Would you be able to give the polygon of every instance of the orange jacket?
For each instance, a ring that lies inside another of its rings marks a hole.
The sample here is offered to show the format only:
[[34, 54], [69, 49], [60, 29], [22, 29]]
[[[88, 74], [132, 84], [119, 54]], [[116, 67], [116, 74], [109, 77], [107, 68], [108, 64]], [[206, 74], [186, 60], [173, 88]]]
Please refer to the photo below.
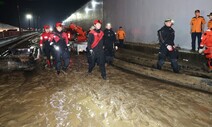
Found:
[[202, 36], [200, 47], [204, 47], [204, 46], [208, 47], [212, 47], [212, 28], [210, 29], [208, 29]]
[[211, 29], [212, 27], [212, 21], [211, 19], [208, 23], [208, 29]]
[[117, 38], [120, 39], [125, 39], [125, 37], [126, 35], [124, 30], [118, 30], [117, 33]]
[[192, 33], [195, 32], [202, 32], [203, 31], [202, 26], [202, 25], [206, 23], [204, 17], [200, 16], [198, 17], [194, 17], [192, 18], [190, 23], [191, 27], [191, 31]]

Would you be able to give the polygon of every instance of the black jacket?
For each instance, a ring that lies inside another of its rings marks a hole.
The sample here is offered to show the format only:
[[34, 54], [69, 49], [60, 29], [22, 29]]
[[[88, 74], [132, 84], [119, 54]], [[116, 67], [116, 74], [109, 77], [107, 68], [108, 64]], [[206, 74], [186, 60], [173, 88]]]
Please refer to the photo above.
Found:
[[105, 49], [113, 49], [113, 44], [114, 44], [116, 40], [116, 36], [113, 30], [111, 29], [105, 29], [104, 32], [104, 43]]
[[174, 32], [173, 28], [165, 26], [164, 26], [159, 30], [158, 31], [158, 35], [159, 41], [161, 45], [172, 45], [173, 47], [174, 43], [175, 35], [175, 30]]
[[67, 47], [68, 49], [66, 42], [64, 37], [63, 39], [63, 35], [65, 35], [65, 33], [63, 31], [59, 32], [56, 30], [57, 31], [53, 32], [54, 35], [59, 38], [59, 41], [54, 43], [56, 44], [55, 45], [61, 46], [59, 47], [63, 50], [65, 50], [66, 49], [67, 51]]
[[[102, 38], [96, 47], [94, 47], [93, 51], [96, 52], [103, 52], [104, 51], [103, 48], [103, 38]], [[94, 35], [90, 33], [89, 32], [88, 39], [88, 43], [87, 50], [91, 50], [91, 46], [94, 41]], [[98, 33], [102, 32], [100, 31], [102, 30], [93, 30], [96, 31]]]

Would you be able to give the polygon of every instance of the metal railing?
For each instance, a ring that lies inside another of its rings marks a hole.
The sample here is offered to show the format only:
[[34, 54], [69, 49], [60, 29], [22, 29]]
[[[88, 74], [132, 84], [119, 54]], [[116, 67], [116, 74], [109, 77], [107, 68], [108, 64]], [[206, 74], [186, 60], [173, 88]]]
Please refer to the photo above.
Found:
[[[18, 31], [2, 31], [4, 32], [0, 32], [0, 40], [7, 39], [13, 37], [20, 36], [20, 32]], [[21, 33], [22, 35], [25, 34], [32, 32], [33, 31], [22, 31]]]

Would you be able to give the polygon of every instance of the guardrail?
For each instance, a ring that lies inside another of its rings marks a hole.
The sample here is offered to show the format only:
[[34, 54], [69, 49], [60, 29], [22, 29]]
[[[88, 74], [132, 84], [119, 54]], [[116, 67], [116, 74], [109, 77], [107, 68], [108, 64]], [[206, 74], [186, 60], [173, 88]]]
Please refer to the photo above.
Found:
[[17, 36], [5, 39], [0, 40], [0, 48], [6, 45], [13, 43], [13, 42], [26, 37], [37, 33], [38, 32], [29, 32], [31, 33], [26, 33], [20, 36]]
[[[2, 31], [4, 32], [0, 32], [0, 40], [8, 39], [9, 38], [17, 36], [20, 36], [20, 32], [18, 31]], [[33, 32], [31, 31], [22, 31], [21, 33], [22, 35], [25, 34]]]

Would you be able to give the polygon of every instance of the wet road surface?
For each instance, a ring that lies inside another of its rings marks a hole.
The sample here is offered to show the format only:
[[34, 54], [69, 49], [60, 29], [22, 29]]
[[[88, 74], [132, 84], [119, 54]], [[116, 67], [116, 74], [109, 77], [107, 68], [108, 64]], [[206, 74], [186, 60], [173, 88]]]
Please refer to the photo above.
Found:
[[87, 62], [82, 54], [79, 59], [73, 58], [72, 65], [68, 72], [68, 75], [62, 74], [58, 77], [53, 70], [39, 68], [33, 72], [2, 72], [0, 75], [0, 127], [212, 127], [212, 95], [171, 85], [166, 83], [127, 73], [117, 69], [111, 66], [107, 66], [107, 70], [108, 80], [102, 80], [100, 74], [98, 67], [96, 67], [91, 75], [87, 75]]

